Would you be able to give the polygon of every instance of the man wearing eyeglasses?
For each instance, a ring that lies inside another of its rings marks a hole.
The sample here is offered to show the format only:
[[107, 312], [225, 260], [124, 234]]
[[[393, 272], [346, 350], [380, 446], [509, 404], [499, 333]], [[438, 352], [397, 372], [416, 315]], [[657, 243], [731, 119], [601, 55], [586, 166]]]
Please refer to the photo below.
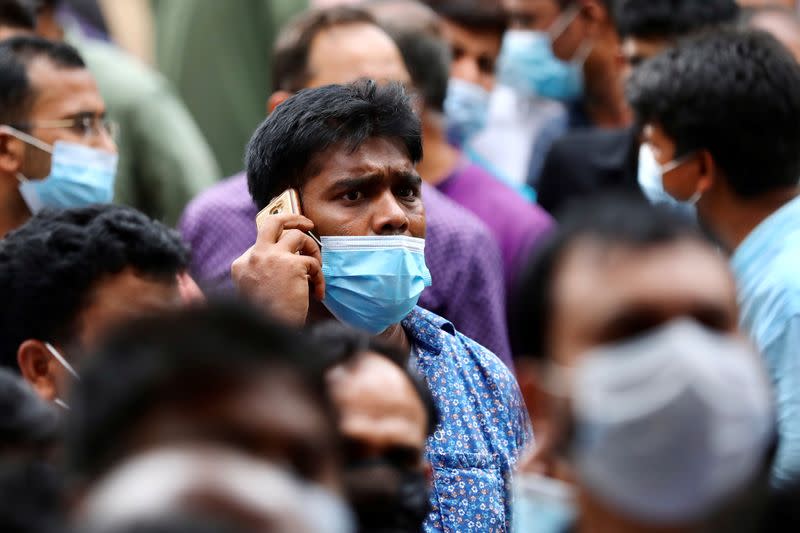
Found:
[[51, 42], [41, 38], [24, 36], [13, 38], [0, 43], [0, 237], [19, 226], [43, 208], [69, 208], [111, 202], [117, 163], [117, 149], [113, 139], [113, 129], [105, 117], [105, 106], [94, 80], [77, 51], [67, 44]]

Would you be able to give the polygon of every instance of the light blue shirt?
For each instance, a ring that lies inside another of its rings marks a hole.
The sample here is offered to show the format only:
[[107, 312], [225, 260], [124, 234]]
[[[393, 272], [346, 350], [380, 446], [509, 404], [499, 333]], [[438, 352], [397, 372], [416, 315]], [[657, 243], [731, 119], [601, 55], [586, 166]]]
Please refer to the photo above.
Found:
[[742, 329], [749, 334], [763, 355], [775, 388], [778, 414], [779, 448], [773, 471], [773, 484], [781, 486], [794, 479], [800, 479], [800, 198], [796, 198], [766, 219], [752, 231], [735, 252], [732, 259], [732, 267], [737, 279]]

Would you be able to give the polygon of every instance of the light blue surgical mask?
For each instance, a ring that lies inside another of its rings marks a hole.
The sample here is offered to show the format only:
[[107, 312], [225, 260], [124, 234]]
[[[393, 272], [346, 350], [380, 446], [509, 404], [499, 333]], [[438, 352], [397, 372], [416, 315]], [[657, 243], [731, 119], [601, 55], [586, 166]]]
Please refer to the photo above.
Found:
[[117, 154], [74, 143], [63, 141], [56, 141], [52, 146], [30, 135], [10, 127], [6, 126], [8, 132], [24, 142], [51, 154], [51, 167], [50, 174], [42, 180], [32, 180], [18, 172], [19, 190], [30, 211], [35, 214], [47, 207], [65, 209], [101, 203], [108, 203], [112, 202], [118, 159]]
[[525, 473], [519, 472], [513, 482], [513, 508], [512, 533], [567, 533], [575, 521], [577, 516], [572, 488], [563, 482], [533, 473]]
[[456, 78], [450, 78], [444, 103], [445, 116], [447, 120], [448, 138], [455, 144], [459, 146], [483, 129], [487, 121], [490, 95], [482, 86]]
[[682, 215], [696, 219], [696, 209], [695, 205], [702, 195], [699, 191], [686, 201], [680, 201], [671, 196], [664, 188], [663, 181], [663, 175], [677, 168], [688, 160], [688, 158], [680, 158], [663, 165], [658, 162], [649, 143], [643, 143], [639, 149], [638, 180], [639, 184], [647, 199], [654, 205], [664, 205]]
[[575, 8], [565, 13], [558, 19], [549, 32], [524, 30], [510, 30], [505, 33], [498, 63], [498, 82], [521, 92], [567, 103], [578, 101], [583, 97], [584, 91], [583, 65], [591, 50], [591, 43], [584, 41], [579, 47], [573, 59], [568, 62], [561, 61], [553, 53], [552, 42], [560, 36], [578, 15], [579, 9]]
[[415, 306], [424, 288], [431, 285], [431, 276], [425, 264], [424, 253], [424, 239], [402, 236], [362, 236], [358, 237], [321, 237], [322, 247], [322, 270], [325, 280], [325, 298], [322, 302], [336, 318], [344, 323], [372, 334], [378, 334], [405, 318]]

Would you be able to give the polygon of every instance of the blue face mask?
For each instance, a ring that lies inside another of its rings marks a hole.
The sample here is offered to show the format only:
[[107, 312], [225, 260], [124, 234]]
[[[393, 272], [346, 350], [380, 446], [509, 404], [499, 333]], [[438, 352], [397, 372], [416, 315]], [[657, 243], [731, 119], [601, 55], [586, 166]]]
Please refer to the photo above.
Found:
[[425, 264], [423, 239], [404, 236], [372, 236], [368, 237], [322, 237], [322, 270], [325, 280], [325, 298], [322, 303], [341, 322], [373, 334], [381, 333], [390, 326], [398, 323], [412, 311], [425, 287], [431, 286], [431, 276]]
[[58, 141], [52, 146], [23, 132], [9, 128], [11, 134], [23, 141], [51, 154], [51, 167], [50, 174], [42, 180], [32, 180], [19, 173], [17, 177], [20, 182], [19, 191], [33, 215], [47, 207], [65, 209], [100, 203], [108, 203], [112, 201], [118, 158], [117, 154], [92, 148], [84, 145], [62, 141]]
[[578, 15], [581, 10], [573, 8], [562, 15], [547, 32], [524, 30], [510, 30], [505, 33], [498, 63], [498, 82], [521, 92], [567, 103], [579, 100], [583, 97], [584, 91], [583, 64], [591, 49], [591, 44], [586, 42], [581, 44], [573, 59], [569, 62], [560, 61], [553, 53], [552, 44], [565, 31]]
[[514, 480], [514, 491], [512, 529], [512, 533], [567, 533], [575, 521], [577, 514], [575, 510], [572, 489], [563, 482], [531, 473], [525, 473], [519, 472]]
[[453, 143], [459, 146], [484, 128], [488, 117], [489, 99], [489, 93], [481, 86], [456, 78], [450, 78], [448, 84], [446, 98], [444, 102], [444, 107], [448, 130], [448, 136]]

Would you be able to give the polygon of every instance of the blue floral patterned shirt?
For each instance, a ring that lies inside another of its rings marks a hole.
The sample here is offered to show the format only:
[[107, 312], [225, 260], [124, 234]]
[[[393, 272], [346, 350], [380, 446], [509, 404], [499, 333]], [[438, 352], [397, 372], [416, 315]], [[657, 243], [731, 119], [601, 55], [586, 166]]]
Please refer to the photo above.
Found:
[[509, 480], [519, 456], [533, 441], [529, 417], [514, 377], [505, 365], [491, 352], [456, 331], [450, 322], [417, 306], [402, 324], [414, 347], [414, 364], [428, 384], [440, 415], [440, 423], [427, 445], [427, 457], [433, 468], [432, 511], [424, 525], [425, 532], [505, 532], [509, 530], [510, 506]]

